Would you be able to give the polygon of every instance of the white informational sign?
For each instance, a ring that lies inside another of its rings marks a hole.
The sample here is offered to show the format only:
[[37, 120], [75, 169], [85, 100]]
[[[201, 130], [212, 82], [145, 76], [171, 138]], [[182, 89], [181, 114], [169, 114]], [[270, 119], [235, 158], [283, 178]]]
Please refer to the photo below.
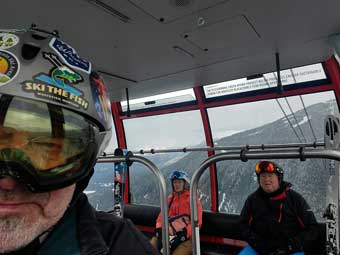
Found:
[[[178, 91], [147, 97], [143, 98], [135, 99], [129, 101], [130, 109], [131, 110], [147, 109], [148, 108], [157, 107], [179, 103], [187, 102], [191, 101], [196, 100], [196, 98], [193, 89], [187, 89], [185, 90]], [[122, 109], [124, 112], [127, 111], [127, 101], [122, 101], [121, 104]]]
[[[263, 74], [263, 78], [260, 78], [248, 80], [245, 78], [229, 81], [203, 86], [206, 98], [210, 98], [245, 92], [263, 89], [274, 87], [277, 87], [277, 77], [276, 72]], [[284, 86], [293, 85], [297, 83], [308, 82], [310, 81], [326, 79], [326, 76], [321, 63], [316, 64], [285, 70], [280, 72], [282, 84]]]

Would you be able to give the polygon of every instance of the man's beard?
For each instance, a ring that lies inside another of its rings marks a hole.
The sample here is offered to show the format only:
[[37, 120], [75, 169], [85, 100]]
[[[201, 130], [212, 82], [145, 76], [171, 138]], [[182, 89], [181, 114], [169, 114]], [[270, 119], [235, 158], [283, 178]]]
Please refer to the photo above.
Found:
[[0, 217], [0, 253], [2, 253], [16, 250], [26, 246], [42, 233], [44, 230], [41, 229], [41, 222], [30, 223], [26, 216], [9, 216], [5, 217]]
[[49, 222], [44, 218], [43, 212], [43, 208], [41, 208], [37, 205], [43, 206], [48, 202], [49, 198], [48, 193], [36, 194], [21, 190], [20, 193], [15, 191], [5, 191], [0, 189], [0, 202], [13, 201], [35, 201], [37, 204], [28, 213], [16, 214], [8, 214], [0, 215], [0, 253], [2, 253], [17, 250], [27, 245], [40, 235], [51, 227]]

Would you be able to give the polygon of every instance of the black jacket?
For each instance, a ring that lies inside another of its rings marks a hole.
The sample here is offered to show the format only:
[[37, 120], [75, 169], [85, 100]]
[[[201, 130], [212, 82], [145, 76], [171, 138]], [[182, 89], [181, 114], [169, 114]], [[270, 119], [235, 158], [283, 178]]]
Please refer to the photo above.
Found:
[[142, 255], [160, 255], [151, 245], [148, 239], [134, 227], [130, 220], [119, 218], [111, 214], [97, 211], [90, 205], [86, 196], [83, 193], [72, 205], [66, 212], [62, 219], [58, 223], [50, 232], [45, 240], [41, 244], [38, 238], [25, 247], [14, 252], [6, 253], [6, 255], [98, 255], [131, 255], [135, 254]]
[[83, 193], [67, 211], [64, 216], [48, 235], [46, 239], [38, 246], [33, 247], [30, 245], [19, 251], [12, 254], [19, 255], [35, 254], [40, 255], [129, 255], [135, 254], [142, 255], [160, 255], [151, 245], [148, 239], [134, 227], [130, 220], [120, 218], [105, 212], [98, 212], [90, 205], [86, 196]]
[[295, 250], [308, 250], [312, 248], [313, 243], [318, 237], [318, 229], [317, 222], [313, 213], [306, 201], [301, 195], [290, 189], [292, 185], [283, 181], [282, 187], [277, 191], [271, 194], [266, 193], [260, 188], [250, 195], [247, 199], [241, 213], [241, 232], [244, 239], [257, 251], [264, 254], [272, 252], [279, 248], [285, 249], [293, 244]]
[[136, 254], [143, 255], [158, 255], [159, 253], [155, 251], [146, 237], [134, 227], [130, 220], [119, 218], [111, 214], [103, 212], [97, 212], [89, 203], [85, 195], [78, 200], [76, 207], [77, 209], [77, 223], [78, 237], [81, 255], [98, 255], [102, 254], [109, 255], [113, 254], [128, 255]]

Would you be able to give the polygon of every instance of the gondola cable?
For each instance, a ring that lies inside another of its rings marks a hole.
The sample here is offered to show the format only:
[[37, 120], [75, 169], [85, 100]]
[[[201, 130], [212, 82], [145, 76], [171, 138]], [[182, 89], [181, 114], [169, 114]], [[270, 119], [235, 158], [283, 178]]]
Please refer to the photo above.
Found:
[[305, 142], [307, 142], [307, 140], [304, 134], [300, 124], [297, 120], [296, 116], [292, 109], [290, 104], [287, 98], [285, 96], [285, 100], [291, 113], [295, 120], [297, 126], [301, 133], [303, 138], [304, 138]]
[[[294, 112], [293, 111], [289, 102], [287, 98], [285, 96], [284, 98], [289, 109], [290, 113], [293, 117], [296, 123], [296, 125], [298, 128], [305, 142], [307, 142], [307, 140], [298, 121], [297, 120], [297, 119]], [[276, 77], [275, 73], [272, 74], [274, 74], [274, 78], [279, 82], [279, 80], [277, 76]]]
[[280, 108], [288, 122], [293, 130], [299, 141], [302, 143], [302, 139], [300, 137], [297, 133], [295, 128], [294, 127], [294, 126], [291, 121], [290, 121], [288, 116], [285, 112], [281, 104], [277, 98], [276, 100]]
[[315, 141], [317, 140], [315, 133], [313, 128], [308, 114], [303, 100], [301, 95], [299, 96], [305, 112], [306, 116], [308, 120], [309, 125]]
[[[284, 110], [280, 103], [278, 99], [277, 98], [275, 99], [281, 110], [288, 122], [290, 126], [294, 132], [300, 143], [302, 143], [302, 142], [301, 138], [300, 138], [292, 124]], [[264, 81], [265, 81], [269, 88], [270, 88], [269, 82], [268, 81], [265, 77], [264, 75], [263, 77]]]
[[[311, 122], [307, 111], [302, 97], [303, 96], [299, 95], [301, 102], [303, 106], [303, 108], [305, 112], [310, 128], [313, 135], [314, 141], [318, 140], [317, 139], [313, 128]], [[296, 83], [296, 79], [294, 73], [292, 69], [290, 69], [292, 76], [294, 80], [295, 85]]]
[[[303, 108], [305, 112], [309, 125], [314, 138], [314, 141], [317, 141], [317, 139], [312, 125], [307, 111], [305, 106], [304, 101], [301, 95], [299, 95], [301, 102], [303, 106]], [[326, 160], [322, 160], [321, 162], [318, 160], [315, 161], [319, 164], [320, 168], [323, 168], [325, 171], [327, 168], [327, 164]], [[296, 83], [296, 79], [294, 73], [293, 74], [292, 69], [290, 69], [295, 83]]]
[[[314, 138], [314, 141], [318, 141], [317, 140], [313, 127], [312, 127], [310, 119], [304, 103], [304, 101], [301, 95], [299, 95], [299, 97], [301, 101], [304, 111], [306, 116], [312, 133]], [[317, 160], [315, 161], [319, 164], [320, 168], [322, 168], [326, 170], [327, 168], [325, 159], [321, 162]], [[294, 74], [291, 68], [290, 70], [291, 74], [295, 84], [296, 84], [296, 79]]]

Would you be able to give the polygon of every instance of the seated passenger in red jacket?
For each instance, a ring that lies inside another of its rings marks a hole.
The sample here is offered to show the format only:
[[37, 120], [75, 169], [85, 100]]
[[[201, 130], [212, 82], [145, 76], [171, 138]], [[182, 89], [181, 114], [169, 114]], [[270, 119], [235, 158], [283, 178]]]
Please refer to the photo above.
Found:
[[254, 255], [258, 254], [263, 255], [301, 255], [310, 248], [313, 243], [318, 237], [318, 228], [316, 219], [311, 209], [303, 197], [298, 193], [291, 189], [291, 184], [283, 181], [283, 169], [274, 162], [266, 161], [261, 161], [256, 164], [255, 172], [258, 178], [259, 188], [247, 198], [241, 213], [241, 232], [248, 245], [238, 254], [243, 255]]
[[[192, 254], [192, 243], [191, 239], [192, 233], [191, 227], [190, 212], [190, 196], [189, 189], [190, 181], [185, 172], [181, 171], [174, 171], [170, 177], [173, 192], [168, 197], [168, 205], [169, 209], [168, 213], [169, 221], [169, 232], [171, 255], [188, 255]], [[162, 240], [161, 236], [162, 230], [162, 218], [161, 213], [158, 216], [156, 223], [156, 234], [151, 240], [151, 244], [159, 250], [162, 250]], [[198, 216], [199, 226], [203, 225], [202, 224], [202, 206], [200, 201], [198, 198]]]

